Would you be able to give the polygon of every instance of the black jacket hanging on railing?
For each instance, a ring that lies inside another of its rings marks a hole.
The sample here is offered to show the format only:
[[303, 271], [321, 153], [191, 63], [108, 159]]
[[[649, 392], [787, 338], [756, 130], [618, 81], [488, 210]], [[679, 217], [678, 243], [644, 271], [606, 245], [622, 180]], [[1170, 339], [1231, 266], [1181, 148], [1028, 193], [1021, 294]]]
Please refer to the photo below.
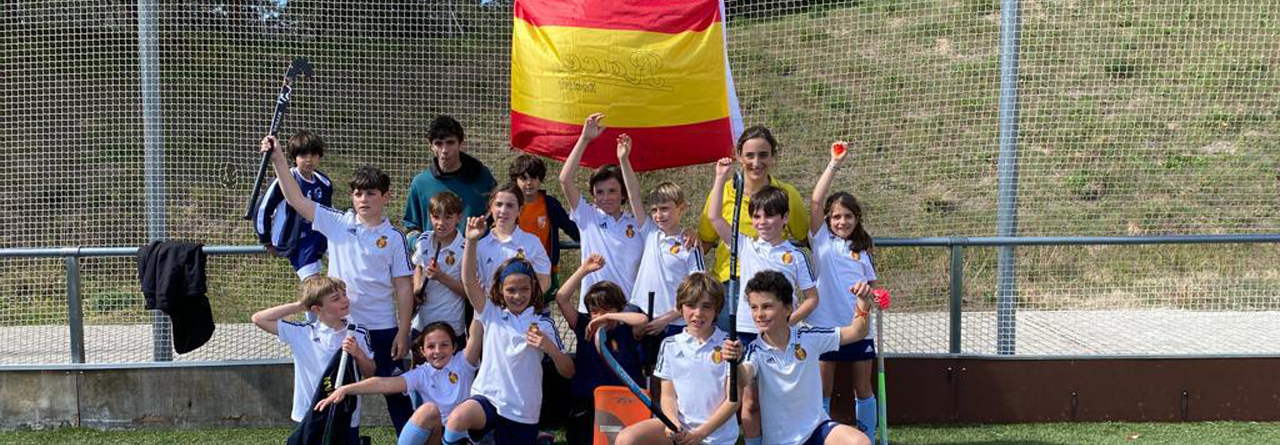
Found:
[[170, 316], [173, 327], [173, 344], [175, 352], [182, 354], [197, 349], [209, 340], [214, 330], [214, 324], [207, 296], [206, 258], [202, 244], [170, 241], [155, 241], [139, 249], [137, 260], [141, 288], [146, 300], [146, 308], [163, 311]]

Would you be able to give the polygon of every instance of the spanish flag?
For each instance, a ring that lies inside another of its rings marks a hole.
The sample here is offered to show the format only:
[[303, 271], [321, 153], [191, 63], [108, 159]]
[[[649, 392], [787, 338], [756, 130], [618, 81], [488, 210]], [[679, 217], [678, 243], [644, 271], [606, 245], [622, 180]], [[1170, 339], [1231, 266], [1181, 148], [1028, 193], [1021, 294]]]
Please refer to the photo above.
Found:
[[584, 119], [593, 112], [604, 112], [607, 131], [590, 145], [582, 162], [589, 167], [617, 162], [615, 136], [626, 132], [633, 140], [632, 165], [642, 171], [705, 163], [730, 155], [736, 136], [742, 132], [742, 120], [727, 58], [723, 0], [516, 0], [514, 8], [511, 73], [511, 129], [513, 146], [525, 152], [565, 160], [577, 140]]

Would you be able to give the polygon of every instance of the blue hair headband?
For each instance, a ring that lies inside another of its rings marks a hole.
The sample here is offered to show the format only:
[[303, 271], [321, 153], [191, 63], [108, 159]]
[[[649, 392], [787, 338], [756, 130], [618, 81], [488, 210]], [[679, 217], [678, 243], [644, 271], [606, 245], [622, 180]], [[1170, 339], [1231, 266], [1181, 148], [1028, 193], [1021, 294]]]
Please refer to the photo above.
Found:
[[513, 274], [521, 274], [526, 275], [532, 278], [537, 276], [531, 264], [524, 260], [516, 260], [510, 262], [503, 268], [499, 274], [499, 283], [506, 280], [504, 279]]

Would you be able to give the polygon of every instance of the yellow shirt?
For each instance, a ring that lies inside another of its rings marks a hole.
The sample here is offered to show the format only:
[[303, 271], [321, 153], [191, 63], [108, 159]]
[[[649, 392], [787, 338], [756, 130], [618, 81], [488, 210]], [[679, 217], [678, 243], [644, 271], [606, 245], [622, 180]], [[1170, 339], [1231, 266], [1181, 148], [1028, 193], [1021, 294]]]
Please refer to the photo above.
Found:
[[[789, 239], [801, 242], [807, 240], [809, 215], [803, 198], [794, 186], [770, 176], [770, 185], [781, 189], [788, 195], [788, 223], [782, 234], [783, 239]], [[699, 237], [706, 244], [718, 240], [714, 265], [710, 271], [721, 281], [727, 281], [729, 277], [729, 267], [730, 247], [720, 239], [704, 211], [700, 216]], [[744, 192], [740, 209], [739, 233], [753, 238], [758, 236], [751, 222], [749, 211], [750, 196]], [[732, 181], [726, 181], [723, 193], [723, 217], [732, 224], [734, 194]], [[707, 201], [712, 198], [709, 191]]]

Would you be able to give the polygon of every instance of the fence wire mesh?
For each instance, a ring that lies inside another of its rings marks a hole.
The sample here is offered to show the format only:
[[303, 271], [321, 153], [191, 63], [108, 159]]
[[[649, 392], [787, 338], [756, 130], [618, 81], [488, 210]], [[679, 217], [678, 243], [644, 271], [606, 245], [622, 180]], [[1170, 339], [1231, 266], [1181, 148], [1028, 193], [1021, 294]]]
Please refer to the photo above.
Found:
[[[258, 164], [257, 143], [267, 126], [282, 72], [295, 55], [310, 58], [318, 75], [298, 83], [282, 136], [304, 128], [320, 133], [329, 144], [322, 169], [337, 181], [335, 205], [349, 205], [345, 180], [356, 165], [375, 164], [392, 175], [394, 197], [386, 213], [398, 224], [407, 185], [430, 162], [424, 127], [436, 114], [452, 114], [467, 126], [467, 149], [504, 179], [508, 160], [511, 3], [451, 0], [367, 2], [158, 0], [142, 15], [136, 1], [19, 1], [6, 3], [0, 16], [0, 83], [4, 118], [0, 123], [0, 247], [137, 246], [148, 241], [148, 223], [163, 226], [164, 236], [216, 245], [255, 244], [250, 226], [240, 218]], [[1178, 0], [1097, 2], [1027, 0], [1021, 3], [1018, 234], [1047, 236], [1266, 233], [1280, 228], [1274, 156], [1280, 124], [1276, 47], [1280, 45], [1280, 3]], [[835, 186], [859, 195], [869, 230], [878, 237], [995, 235], [1000, 6], [996, 0], [867, 0], [861, 1], [731, 0], [726, 3], [731, 64], [747, 124], [768, 124], [780, 139], [781, 158], [773, 173], [806, 193], [827, 161], [824, 147], [835, 138], [854, 140], [858, 149]], [[1217, 323], [1244, 324], [1229, 316], [1261, 321], [1280, 310], [1272, 275], [1277, 254], [1273, 246], [1019, 248], [1017, 264], [1018, 354], [1275, 352], [1276, 342], [1231, 337], [1229, 328], [1195, 337], [1217, 341], [1171, 349], [1158, 341], [1136, 346], [1039, 344], [1032, 335], [1041, 315], [1067, 318], [1070, 329], [1136, 339], [1152, 325]], [[884, 248], [878, 259], [885, 284], [903, 296], [890, 317], [889, 352], [946, 352], [948, 275], [946, 249]], [[89, 362], [145, 361], [152, 342], [131, 259], [86, 259], [82, 275]], [[231, 329], [255, 310], [293, 298], [297, 286], [284, 261], [236, 256], [211, 260], [211, 293], [221, 342], [234, 346], [235, 358], [282, 357], [283, 350], [256, 331]], [[66, 295], [61, 260], [0, 260], [0, 329], [48, 329], [18, 337], [66, 363]], [[163, 213], [147, 215], [139, 19], [155, 16], [162, 137]], [[995, 249], [973, 248], [967, 252], [964, 352], [992, 353], [994, 302]], [[642, 175], [645, 184], [672, 179], [692, 198], [685, 224], [693, 226], [711, 177], [707, 165]], [[200, 351], [178, 360], [219, 359]], [[577, 266], [571, 253], [562, 271]], [[1125, 317], [1152, 317], [1147, 325]]]

